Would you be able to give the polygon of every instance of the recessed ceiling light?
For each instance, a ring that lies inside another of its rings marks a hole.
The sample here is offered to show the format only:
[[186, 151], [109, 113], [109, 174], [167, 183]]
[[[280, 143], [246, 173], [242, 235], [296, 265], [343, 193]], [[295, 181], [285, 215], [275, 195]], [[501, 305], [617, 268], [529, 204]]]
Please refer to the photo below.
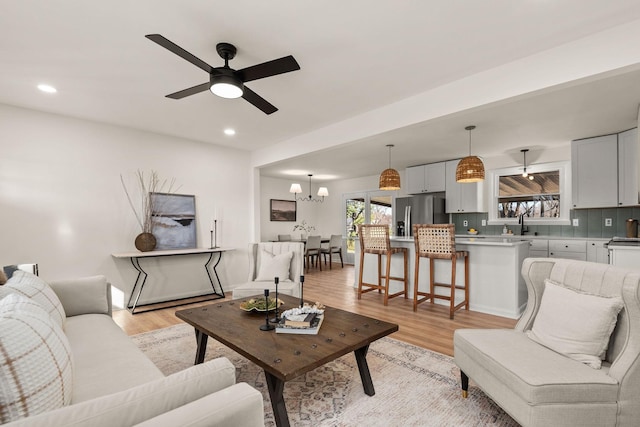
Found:
[[40, 84], [37, 86], [40, 91], [48, 93], [56, 93], [57, 91], [58, 90], [54, 87], [50, 85], [46, 84]]
[[237, 134], [236, 133], [236, 131], [234, 129], [228, 128], [224, 130], [224, 134], [230, 136]]

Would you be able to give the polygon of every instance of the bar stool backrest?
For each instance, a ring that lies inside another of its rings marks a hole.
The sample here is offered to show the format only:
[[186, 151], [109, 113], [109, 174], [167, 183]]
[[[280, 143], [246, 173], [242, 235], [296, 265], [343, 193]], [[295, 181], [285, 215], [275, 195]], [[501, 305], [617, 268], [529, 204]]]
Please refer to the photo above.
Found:
[[421, 257], [450, 259], [456, 255], [455, 242], [455, 224], [415, 224], [413, 227], [416, 255]]
[[358, 226], [360, 244], [362, 252], [378, 254], [379, 253], [387, 253], [390, 249], [389, 229], [388, 225], [362, 224]]

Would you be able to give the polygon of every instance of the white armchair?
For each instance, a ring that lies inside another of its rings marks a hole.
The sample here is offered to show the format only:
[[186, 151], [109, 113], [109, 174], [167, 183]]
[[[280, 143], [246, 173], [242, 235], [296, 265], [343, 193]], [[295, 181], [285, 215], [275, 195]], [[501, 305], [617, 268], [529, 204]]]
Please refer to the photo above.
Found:
[[256, 295], [263, 295], [264, 289], [269, 289], [273, 296], [275, 291], [274, 277], [279, 277], [278, 292], [284, 294], [299, 297], [301, 293], [300, 286], [300, 277], [303, 273], [304, 244], [300, 242], [288, 242], [269, 242], [253, 243], [249, 245], [249, 273], [247, 283], [235, 286], [232, 291], [233, 299], [247, 298]]
[[[469, 378], [522, 426], [637, 426], [640, 419], [640, 272], [589, 262], [560, 259], [528, 258], [523, 262], [522, 273], [526, 283], [529, 297], [526, 309], [514, 329], [458, 329], [454, 335], [454, 348], [455, 360], [461, 371], [463, 395], [466, 395]], [[582, 341], [589, 345], [599, 342], [598, 350], [589, 355], [602, 368], [596, 369], [579, 360], [585, 356], [572, 350], [581, 342], [576, 337], [589, 337], [599, 330], [610, 332], [615, 323], [612, 334], [600, 333], [600, 339]], [[594, 327], [595, 321], [606, 316], [599, 315], [606, 304], [617, 305], [617, 310], [609, 310], [607, 322], [603, 328]], [[538, 332], [545, 328], [554, 336], [561, 337], [561, 347]], [[593, 301], [602, 300], [588, 310], [578, 311], [584, 308], [583, 298]], [[624, 306], [616, 317], [620, 297]], [[571, 327], [574, 334], [565, 334]], [[563, 346], [571, 350], [563, 352]], [[558, 313], [555, 319], [551, 313]]]

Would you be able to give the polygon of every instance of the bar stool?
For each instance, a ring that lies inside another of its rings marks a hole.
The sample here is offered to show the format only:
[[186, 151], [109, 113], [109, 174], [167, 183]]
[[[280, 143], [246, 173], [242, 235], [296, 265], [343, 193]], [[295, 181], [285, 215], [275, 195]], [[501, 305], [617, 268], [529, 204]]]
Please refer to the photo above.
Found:
[[[390, 246], [389, 231], [388, 225], [382, 225], [362, 224], [358, 226], [359, 239], [361, 251], [360, 258], [359, 278], [358, 287], [358, 299], [361, 299], [362, 294], [375, 290], [379, 292], [384, 292], [384, 305], [388, 305], [388, 299], [403, 295], [405, 299], [408, 298], [408, 253], [407, 248]], [[378, 258], [377, 272], [378, 270], [378, 284], [373, 284], [363, 282], [363, 271], [365, 254], [376, 254]], [[395, 277], [390, 275], [392, 254], [402, 253], [404, 260], [404, 273], [403, 277]], [[392, 280], [404, 282], [404, 290], [393, 294], [389, 294], [389, 282]], [[382, 255], [386, 255], [386, 272], [382, 276]], [[382, 283], [384, 278], [384, 286]]]
[[[434, 304], [435, 298], [449, 300], [450, 319], [454, 319], [454, 312], [463, 306], [469, 310], [469, 298], [468, 251], [455, 251], [455, 224], [415, 224], [413, 228], [415, 247], [415, 267], [413, 301], [413, 310], [417, 311], [418, 304], [430, 299]], [[435, 259], [451, 259], [451, 283], [438, 283], [434, 281], [435, 271]], [[430, 273], [429, 292], [418, 291], [420, 258], [429, 258]], [[456, 286], [456, 263], [459, 258], [464, 258], [464, 286]], [[464, 289], [464, 300], [456, 306], [455, 301], [456, 289]], [[450, 295], [439, 295], [435, 293], [435, 287], [446, 287], [450, 289]]]

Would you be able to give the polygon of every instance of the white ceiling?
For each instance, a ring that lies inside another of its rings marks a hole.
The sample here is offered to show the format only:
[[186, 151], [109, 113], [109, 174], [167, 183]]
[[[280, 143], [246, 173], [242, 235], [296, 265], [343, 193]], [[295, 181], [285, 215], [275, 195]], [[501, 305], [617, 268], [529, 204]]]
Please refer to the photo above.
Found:
[[[4, 0], [0, 17], [0, 103], [87, 119], [251, 151], [262, 150], [492, 68], [640, 19], [640, 0], [487, 0], [480, 2], [460, 0], [387, 1], [291, 0], [255, 1], [148, 0], [99, 2], [75, 0]], [[617, 131], [635, 126], [640, 98], [640, 72], [635, 66], [620, 72], [464, 111], [347, 143], [342, 146], [271, 164], [262, 169], [263, 175], [282, 176], [282, 171], [294, 169], [341, 178], [375, 174], [386, 165], [387, 143], [395, 143], [393, 157], [394, 168], [463, 156], [467, 149], [466, 125], [475, 123], [474, 152], [484, 156], [525, 147], [541, 147], [566, 143], [572, 139]], [[157, 32], [213, 66], [223, 65], [214, 48], [220, 40], [235, 44], [239, 51], [230, 65], [238, 69], [291, 54], [296, 58], [302, 70], [248, 83], [249, 87], [280, 109], [269, 117], [242, 99], [220, 99], [206, 92], [180, 100], [167, 99], [164, 95], [208, 81], [208, 76], [202, 70], [146, 39], [143, 35]], [[58, 94], [44, 95], [35, 88], [42, 81], [57, 86]], [[227, 138], [222, 130], [233, 126], [238, 134]], [[310, 154], [317, 148], [310, 146], [303, 149]]]

